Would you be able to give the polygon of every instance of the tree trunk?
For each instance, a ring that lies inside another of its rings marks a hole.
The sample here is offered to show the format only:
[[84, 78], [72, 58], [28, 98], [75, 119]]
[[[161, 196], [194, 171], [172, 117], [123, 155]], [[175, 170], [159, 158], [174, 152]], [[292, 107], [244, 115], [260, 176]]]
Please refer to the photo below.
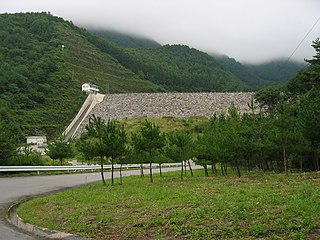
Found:
[[162, 170], [161, 163], [159, 163], [160, 175], [161, 178], [162, 176]]
[[63, 163], [63, 159], [62, 158], [58, 159], [60, 160], [60, 165], [61, 167]]
[[240, 179], [241, 175], [239, 164], [240, 163], [236, 162], [236, 166], [237, 174]]
[[276, 171], [275, 170], [274, 162], [272, 161], [270, 161], [271, 169], [272, 171]]
[[266, 170], [269, 171], [270, 169], [269, 168], [268, 161], [266, 159], [265, 162]]
[[101, 175], [103, 183], [103, 185], [106, 185], [104, 177], [103, 161], [103, 156], [100, 156], [100, 160], [101, 170]]
[[279, 173], [283, 173], [283, 163], [281, 161], [277, 161], [277, 172]]
[[120, 164], [120, 185], [122, 185], [122, 164]]
[[112, 165], [111, 170], [111, 174], [112, 186], [114, 183], [114, 161], [112, 157], [111, 161]]
[[140, 164], [140, 171], [141, 177], [145, 177], [144, 176], [143, 164]]
[[207, 164], [205, 164], [203, 165], [205, 173], [205, 177], [209, 177], [208, 171]]
[[150, 167], [149, 165], [150, 175], [150, 182], [153, 183], [152, 169], [152, 161], [150, 161]]
[[187, 164], [185, 160], [184, 163], [184, 165], [185, 177], [187, 173]]
[[247, 172], [250, 173], [251, 171], [250, 165], [250, 161], [248, 160], [246, 161], [247, 165]]
[[212, 162], [211, 165], [211, 170], [213, 175], [217, 174], [216, 173], [215, 163]]
[[193, 178], [193, 173], [192, 169], [189, 158], [187, 161], [188, 161], [188, 165], [190, 170], [191, 175]]
[[223, 176], [225, 175], [224, 170], [223, 163], [220, 163], [221, 172]]
[[150, 166], [149, 164], [150, 174], [150, 182], [153, 183], [152, 168], [152, 159], [151, 161], [152, 157], [152, 153], [150, 151], [149, 154], [149, 158]]
[[214, 170], [216, 174], [218, 173], [217, 170], [215, 162], [213, 165]]
[[184, 172], [183, 165], [183, 161], [181, 161], [181, 175], [180, 176], [182, 181], [183, 179], [183, 170]]
[[286, 150], [284, 145], [283, 148], [283, 155], [284, 165], [285, 175], [288, 176], [287, 160], [286, 155]]
[[224, 163], [224, 169], [226, 176], [227, 174], [227, 163], [228, 162]]
[[261, 159], [257, 160], [259, 161], [258, 164], [258, 168], [261, 170], [263, 170], [263, 166], [261, 162]]

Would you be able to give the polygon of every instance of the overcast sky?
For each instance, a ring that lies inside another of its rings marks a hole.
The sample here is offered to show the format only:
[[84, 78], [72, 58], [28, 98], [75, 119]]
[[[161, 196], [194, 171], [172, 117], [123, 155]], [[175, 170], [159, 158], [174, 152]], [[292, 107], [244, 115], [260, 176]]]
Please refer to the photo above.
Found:
[[[0, 12], [14, 12], [47, 11], [71, 21], [78, 26], [110, 29], [149, 37], [163, 44], [185, 44], [204, 51], [225, 54], [242, 62], [260, 62], [280, 57], [288, 58], [320, 17], [320, 0], [89, 0], [79, 0], [75, 1], [61, 0], [0, 0]], [[311, 42], [320, 36], [320, 21], [304, 41], [294, 55], [293, 59], [303, 61], [304, 58], [311, 58], [314, 53]]]

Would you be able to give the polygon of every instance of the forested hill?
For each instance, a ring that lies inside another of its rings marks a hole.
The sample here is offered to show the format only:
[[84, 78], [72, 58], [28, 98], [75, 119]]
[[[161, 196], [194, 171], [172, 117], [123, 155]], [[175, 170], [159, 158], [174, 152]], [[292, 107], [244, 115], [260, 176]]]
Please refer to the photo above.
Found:
[[307, 67], [307, 63], [303, 62], [288, 61], [288, 63], [286, 59], [279, 59], [271, 61], [265, 63], [253, 65], [251, 64], [245, 64], [245, 67], [261, 79], [261, 80], [264, 84], [262, 85], [265, 86], [276, 83], [284, 83], [288, 82], [288, 80], [295, 76], [301, 70]]
[[4, 121], [9, 125], [15, 125], [19, 127], [21, 135], [28, 134], [44, 134], [51, 135], [60, 131], [68, 124], [79, 109], [86, 95], [81, 92], [81, 83], [88, 81], [94, 82], [102, 88], [109, 83], [111, 92], [155, 92], [164, 91], [164, 89], [150, 82], [142, 80], [135, 74], [118, 63], [116, 59], [101, 51], [87, 40], [87, 32], [76, 27], [72, 23], [46, 13], [21, 13], [17, 14], [0, 14], [0, 21], [0, 101], [0, 121]]
[[131, 48], [123, 48], [95, 35], [85, 33], [89, 42], [97, 47], [102, 51], [116, 58], [122, 65], [136, 73], [142, 79], [153, 82], [164, 87], [169, 91], [213, 91], [217, 92], [232, 91], [241, 91], [247, 89], [246, 85], [231, 73], [223, 69], [214, 58], [206, 53], [181, 45], [167, 45], [153, 49]]
[[[286, 59], [275, 59], [271, 61], [258, 64], [251, 64], [241, 63], [234, 59], [225, 55], [210, 54], [221, 66], [225, 71], [230, 72], [244, 83], [247, 87], [247, 89], [252, 91], [271, 85], [283, 84], [298, 73], [298, 72], [306, 67], [306, 62], [287, 61]], [[159, 48], [161, 45], [153, 40], [128, 34], [107, 30], [93, 30], [89, 29], [89, 31], [96, 35], [100, 36], [112, 42], [125, 47], [136, 48]], [[149, 50], [150, 53], [156, 54], [157, 51]], [[172, 45], [172, 49], [178, 47]], [[168, 53], [172, 55], [172, 52]]]
[[104, 38], [116, 44], [124, 47], [135, 48], [156, 48], [161, 46], [159, 43], [153, 40], [146, 38], [118, 32], [117, 31], [105, 30], [88, 29], [89, 32], [93, 33], [93, 34]]
[[124, 64], [135, 72], [141, 75], [142, 79], [150, 80], [158, 84], [163, 85], [171, 89], [181, 91], [240, 91], [245, 89], [245, 85], [239, 79], [229, 72], [222, 69], [221, 67], [212, 57], [205, 53], [183, 45], [166, 45], [159, 48], [153, 49], [128, 49], [127, 51], [130, 55], [133, 62], [125, 63]]
[[0, 14], [0, 83], [0, 121], [18, 125], [22, 134], [45, 134], [50, 136], [62, 130], [71, 120], [78, 110], [86, 95], [80, 92], [82, 82], [90, 81], [96, 84], [104, 91], [106, 84], [110, 84], [110, 92], [155, 92], [172, 90], [177, 91], [235, 91], [244, 89], [244, 84], [232, 74], [222, 69], [213, 58], [206, 54], [186, 46], [165, 46], [153, 49], [134, 49], [122, 47], [77, 27], [71, 23], [47, 13]]
[[218, 55], [213, 55], [216, 60], [228, 71], [229, 71], [238, 77], [238, 78], [249, 86], [251, 90], [256, 90], [265, 87], [269, 85], [279, 84], [283, 84], [287, 82], [291, 78], [296, 75], [299, 71], [306, 67], [306, 63], [303, 63], [291, 61], [288, 62], [284, 59], [280, 59], [260, 64], [243, 64], [239, 62], [234, 59], [224, 55], [216, 56]]

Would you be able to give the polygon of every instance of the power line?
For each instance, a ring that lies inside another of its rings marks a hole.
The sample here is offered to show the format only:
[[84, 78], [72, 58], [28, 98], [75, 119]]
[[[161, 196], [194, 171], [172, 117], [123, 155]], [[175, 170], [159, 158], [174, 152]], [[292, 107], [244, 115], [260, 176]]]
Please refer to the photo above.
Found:
[[307, 37], [313, 30], [320, 20], [320, 17], [319, 17], [308, 32], [307, 33], [301, 41], [293, 52], [290, 56], [287, 61], [291, 60], [290, 59], [298, 49], [301, 45], [303, 42]]
[[319, 17], [310, 29], [303, 38], [291, 54], [287, 59], [281, 66], [273, 77], [272, 80], [272, 82], [275, 78], [281, 71], [284, 67], [290, 60], [295, 53], [299, 48], [304, 41], [307, 37], [313, 30], [320, 20], [320, 17]]

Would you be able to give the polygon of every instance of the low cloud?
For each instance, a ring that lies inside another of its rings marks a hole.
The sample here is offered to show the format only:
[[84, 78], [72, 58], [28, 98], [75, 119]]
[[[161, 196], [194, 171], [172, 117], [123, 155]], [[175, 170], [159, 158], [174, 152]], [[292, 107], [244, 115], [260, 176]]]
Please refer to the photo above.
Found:
[[[185, 44], [204, 51], [225, 54], [244, 62], [261, 62], [281, 57], [285, 58], [289, 57], [319, 17], [320, 7], [320, 0], [268, 0], [227, 0], [223, 1], [215, 0], [111, 0], [104, 1], [100, 0], [87, 1], [83, 0], [73, 1], [51, 0], [44, 1], [30, 0], [2, 0], [1, 12], [49, 11], [53, 14], [74, 22], [76, 25], [93, 28], [108, 29], [149, 37], [163, 44]], [[311, 42], [320, 36], [320, 21], [294, 54], [293, 59], [301, 61], [305, 58], [311, 58], [314, 53]]]

